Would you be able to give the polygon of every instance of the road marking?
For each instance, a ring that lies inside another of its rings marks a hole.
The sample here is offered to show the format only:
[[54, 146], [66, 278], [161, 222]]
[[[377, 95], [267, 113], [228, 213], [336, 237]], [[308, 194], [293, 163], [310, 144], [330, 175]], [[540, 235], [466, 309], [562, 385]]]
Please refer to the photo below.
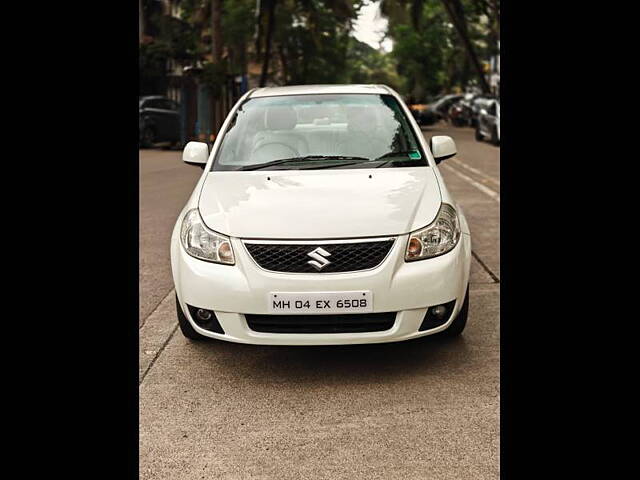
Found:
[[478, 175], [483, 177], [489, 181], [495, 184], [499, 187], [500, 185], [500, 181], [496, 180], [492, 177], [477, 169], [463, 162], [458, 159], [451, 159], [452, 163], [458, 164], [462, 167]]
[[468, 176], [460, 172], [449, 165], [441, 165], [441, 166], [455, 174], [475, 187], [479, 190], [486, 194], [499, 203], [500, 203], [500, 197], [499, 193], [478, 182], [474, 180]]

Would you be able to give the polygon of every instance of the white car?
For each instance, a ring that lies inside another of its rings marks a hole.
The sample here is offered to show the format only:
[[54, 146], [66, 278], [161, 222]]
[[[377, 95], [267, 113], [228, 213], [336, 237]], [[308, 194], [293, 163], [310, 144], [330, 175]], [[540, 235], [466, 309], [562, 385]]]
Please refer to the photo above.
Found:
[[171, 258], [179, 325], [183, 334], [190, 339], [212, 338], [235, 342], [269, 345], [319, 345], [376, 343], [406, 340], [442, 332], [449, 335], [461, 334], [467, 320], [471, 244], [469, 228], [461, 209], [452, 198], [436, 165], [457, 152], [451, 137], [434, 135], [428, 145], [410, 112], [397, 93], [383, 85], [328, 85], [263, 88], [250, 91], [237, 102], [222, 126], [210, 153], [205, 143], [191, 142], [184, 148], [183, 161], [205, 167], [202, 175], [178, 219], [171, 238]]

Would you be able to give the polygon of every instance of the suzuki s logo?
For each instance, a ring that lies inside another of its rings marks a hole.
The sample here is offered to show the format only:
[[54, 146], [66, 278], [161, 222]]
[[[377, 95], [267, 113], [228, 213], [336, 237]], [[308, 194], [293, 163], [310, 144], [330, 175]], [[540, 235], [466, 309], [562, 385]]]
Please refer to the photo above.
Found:
[[312, 251], [307, 254], [307, 255], [315, 260], [306, 262], [311, 265], [319, 271], [331, 263], [326, 257], [330, 256], [331, 254], [322, 248], [318, 247]]

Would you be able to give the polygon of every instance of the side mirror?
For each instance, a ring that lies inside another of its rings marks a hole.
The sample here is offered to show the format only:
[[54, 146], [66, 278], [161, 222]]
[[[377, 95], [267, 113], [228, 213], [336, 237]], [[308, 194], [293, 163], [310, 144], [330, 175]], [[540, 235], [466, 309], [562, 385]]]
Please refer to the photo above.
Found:
[[192, 141], [188, 142], [183, 151], [182, 159], [186, 164], [192, 165], [199, 166], [204, 169], [207, 162], [209, 153], [207, 144], [202, 142], [196, 142]]
[[448, 158], [452, 157], [456, 155], [457, 151], [455, 143], [451, 137], [447, 136], [433, 136], [430, 141], [430, 145], [431, 151], [437, 164]]

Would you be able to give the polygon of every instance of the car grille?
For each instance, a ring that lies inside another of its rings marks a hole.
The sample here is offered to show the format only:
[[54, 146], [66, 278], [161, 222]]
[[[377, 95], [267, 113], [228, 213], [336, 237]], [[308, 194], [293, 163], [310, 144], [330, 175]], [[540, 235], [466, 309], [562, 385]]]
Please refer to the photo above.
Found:
[[250, 329], [257, 332], [274, 333], [344, 333], [371, 332], [388, 330], [394, 326], [396, 312], [378, 313], [322, 315], [280, 315], [244, 314]]
[[[243, 242], [254, 260], [261, 268], [275, 272], [294, 273], [336, 273], [349, 272], [372, 269], [382, 263], [394, 243], [394, 239], [385, 239], [372, 241], [337, 243], [319, 243], [315, 244], [284, 243], [280, 244]], [[330, 262], [319, 271], [309, 262], [315, 259], [308, 255], [319, 247], [331, 255], [323, 257]]]

